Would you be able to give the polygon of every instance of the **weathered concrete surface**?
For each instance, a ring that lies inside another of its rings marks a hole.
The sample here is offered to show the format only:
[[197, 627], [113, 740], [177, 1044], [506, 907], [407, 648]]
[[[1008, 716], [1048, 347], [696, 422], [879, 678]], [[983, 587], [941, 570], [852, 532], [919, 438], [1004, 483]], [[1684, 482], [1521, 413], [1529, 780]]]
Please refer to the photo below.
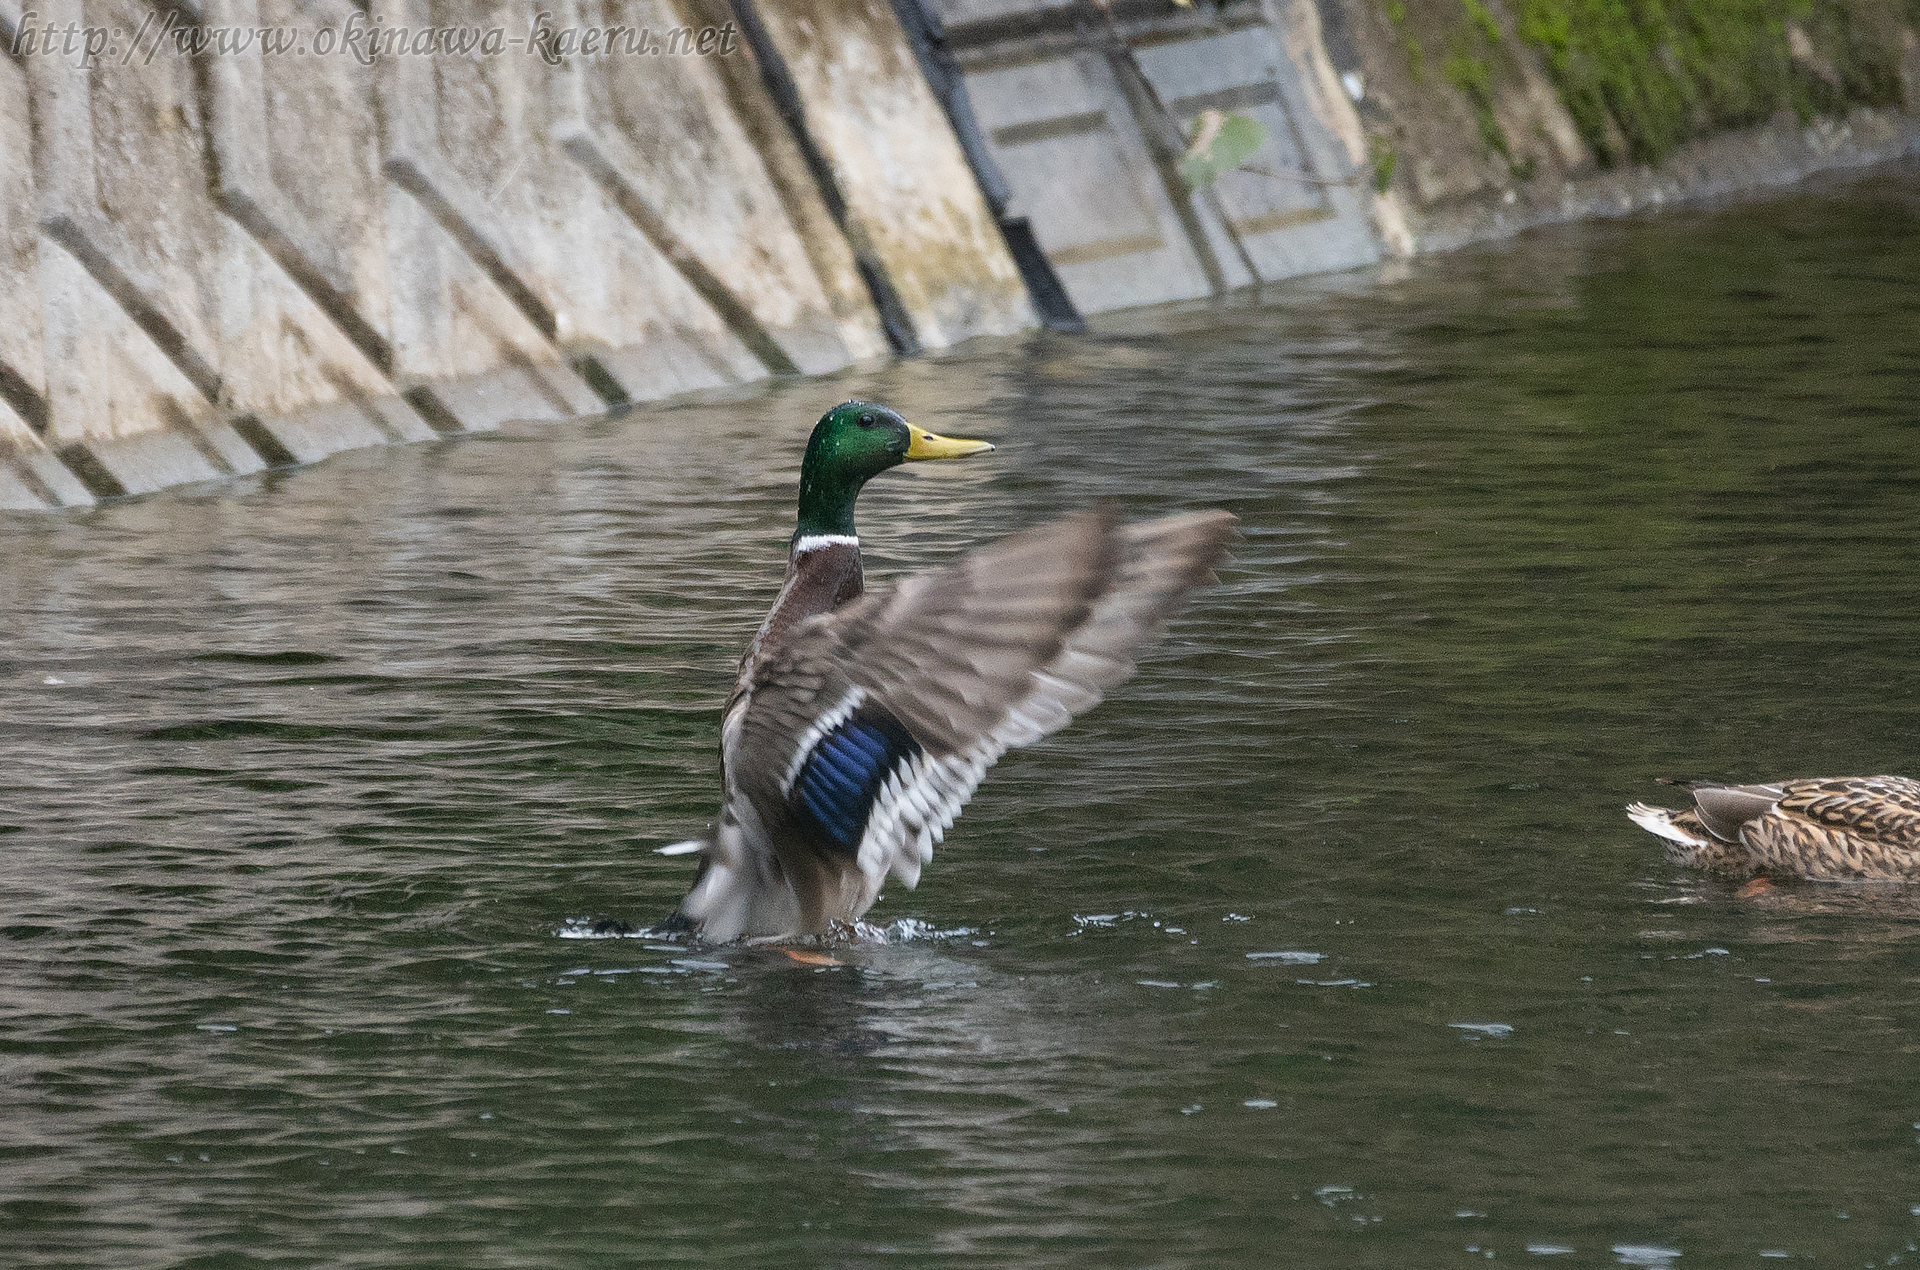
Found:
[[[190, 61], [169, 57], [76, 64], [73, 59], [41, 56], [26, 61], [34, 115], [34, 160], [47, 340], [48, 441], [57, 451], [81, 443], [125, 493], [259, 469], [264, 459], [234, 432], [234, 420], [275, 418], [359, 396], [392, 393], [384, 377], [236, 224], [217, 209], [208, 186], [202, 100]], [[137, 6], [116, 0], [84, 5], [48, 5], [47, 19], [136, 28], [143, 16]]]
[[[769, 108], [742, 55], [729, 58], [602, 59], [581, 65], [577, 110], [581, 129], [624, 189], [615, 199], [655, 237], [704, 264], [732, 301], [743, 306], [795, 371], [817, 374], [886, 352], [884, 337], [847, 245], [800, 166], [790, 138]], [[583, 20], [667, 27], [694, 21], [664, 3], [582, 6]], [[697, 15], [716, 27], [727, 21], [724, 11]]]
[[[742, 59], [646, 56], [547, 59], [531, 54], [265, 57], [253, 49], [87, 59], [15, 48], [23, 14], [17, 0], [0, 6], [0, 462], [0, 506], [54, 507], [319, 458], [342, 449], [600, 411], [617, 404], [780, 373], [829, 371], [886, 348], [849, 247], [804, 176]], [[341, 29], [353, 19], [390, 29], [492, 22], [518, 34], [534, 21], [531, 5], [480, 11], [446, 0], [206, 0], [192, 11], [124, 0], [50, 0], [33, 8], [34, 25], [137, 31], [170, 14], [230, 28]], [[930, 344], [1027, 321], [998, 276], [1012, 271], [996, 238], [981, 263], [952, 234], [951, 192], [909, 183], [861, 201], [941, 228], [938, 252], [910, 268]], [[546, 21], [669, 30], [690, 20], [668, 0], [565, 4]], [[903, 256], [928, 244], [896, 235], [886, 241]], [[898, 202], [932, 193], [936, 207], [900, 210]]]
[[38, 470], [46, 466], [65, 471], [47, 451], [40, 433], [45, 425], [46, 387], [42, 309], [38, 280], [38, 231], [33, 219], [34, 193], [25, 67], [0, 57], [0, 510], [37, 510], [65, 503], [91, 501], [82, 486], [76, 497], [62, 500], [49, 488]]
[[[1364, 135], [1321, 49], [1317, 12], [1310, 2], [1241, 3], [1207, 11], [1133, 5], [1109, 24], [1088, 6], [1035, 0], [936, 0], [949, 45], [958, 57], [990, 148], [1075, 304], [1085, 313], [1219, 293], [1260, 281], [1365, 263], [1378, 257]], [[1226, 173], [1212, 188], [1191, 191], [1171, 170], [1202, 110], [1234, 111], [1260, 121], [1268, 138], [1243, 171]]]
[[1254, 282], [1367, 263], [1378, 257], [1378, 245], [1369, 231], [1371, 192], [1367, 189], [1366, 147], [1350, 102], [1343, 96], [1321, 49], [1316, 8], [1306, 0], [1253, 6], [1243, 27], [1228, 24], [1217, 34], [1150, 44], [1136, 55], [1183, 138], [1195, 130], [1201, 109], [1235, 109], [1263, 123], [1269, 139], [1241, 171], [1224, 173], [1214, 188], [1221, 221], [1229, 228]]
[[[661, 256], [553, 140], [554, 129], [576, 112], [552, 90], [556, 78], [539, 57], [394, 57], [377, 61], [374, 85], [386, 175], [397, 372], [408, 378], [470, 377], [510, 366], [516, 378], [449, 395], [450, 409], [497, 413], [485, 422], [583, 414], [620, 396], [644, 396], [650, 375], [665, 380], [670, 391], [736, 381], [759, 371], [752, 358]], [[373, 9], [390, 26], [446, 25], [462, 20], [449, 4], [417, 0], [387, 0]], [[619, 387], [591, 388], [596, 370]], [[621, 302], [626, 295], [647, 295], [645, 306]]]
[[975, 107], [999, 163], [1015, 193], [1015, 208], [1032, 222], [1037, 238], [1082, 313], [1207, 295], [1212, 290], [1208, 274], [1145, 145], [1129, 118], [1110, 66], [1092, 52], [1071, 52], [1061, 57], [1003, 65], [976, 59], [967, 76]]
[[941, 348], [976, 335], [1004, 333], [1034, 324], [1036, 320], [1019, 274], [941, 108], [926, 83], [887, 0], [760, 0], [759, 9], [799, 88], [808, 123], [848, 199], [849, 234], [871, 246], [906, 306], [922, 348]]

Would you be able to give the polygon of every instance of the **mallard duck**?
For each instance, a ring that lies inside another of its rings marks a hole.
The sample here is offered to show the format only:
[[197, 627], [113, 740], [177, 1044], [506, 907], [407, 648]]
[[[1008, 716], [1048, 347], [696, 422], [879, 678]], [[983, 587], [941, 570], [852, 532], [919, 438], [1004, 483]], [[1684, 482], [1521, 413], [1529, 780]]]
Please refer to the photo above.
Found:
[[979, 549], [947, 567], [916, 574], [866, 594], [853, 506], [865, 481], [903, 462], [961, 457], [990, 451], [990, 443], [934, 436], [883, 406], [851, 400], [826, 413], [812, 432], [801, 467], [798, 512], [783, 589], [742, 657], [721, 726], [722, 810], [706, 837], [659, 850], [701, 855], [697, 877], [674, 921], [708, 940], [815, 935], [854, 927], [874, 903], [889, 875], [910, 889], [988, 768], [1007, 750], [1032, 743], [1062, 727], [1133, 672], [1132, 654], [1211, 572], [1236, 518], [1211, 510], [1122, 526], [1104, 510], [1073, 515]]
[[1920, 781], [1898, 776], [1822, 778], [1749, 785], [1666, 781], [1691, 791], [1694, 807], [1676, 812], [1635, 801], [1625, 809], [1634, 821], [1667, 841], [1668, 858], [1681, 865], [1818, 879], [1920, 879]]

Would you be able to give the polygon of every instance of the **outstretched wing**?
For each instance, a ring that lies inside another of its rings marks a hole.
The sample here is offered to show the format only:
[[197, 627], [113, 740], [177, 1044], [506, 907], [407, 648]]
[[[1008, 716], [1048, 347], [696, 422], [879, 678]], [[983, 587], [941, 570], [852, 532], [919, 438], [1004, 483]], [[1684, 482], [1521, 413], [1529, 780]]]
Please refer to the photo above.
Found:
[[758, 671], [729, 768], [764, 820], [786, 824], [828, 853], [851, 857], [874, 891], [890, 872], [910, 887], [989, 767], [1006, 751], [1054, 732], [1132, 672], [1134, 651], [1213, 569], [1235, 520], [1225, 512], [1202, 512], [1122, 527], [1104, 512], [1074, 516], [994, 544], [945, 569], [915, 575], [831, 614], [809, 619]]

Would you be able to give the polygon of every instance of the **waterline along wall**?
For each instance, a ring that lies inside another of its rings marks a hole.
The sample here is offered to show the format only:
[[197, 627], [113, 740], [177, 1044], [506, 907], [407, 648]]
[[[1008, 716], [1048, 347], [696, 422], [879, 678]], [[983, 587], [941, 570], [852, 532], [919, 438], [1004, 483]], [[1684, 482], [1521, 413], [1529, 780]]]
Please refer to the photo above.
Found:
[[[1207, 295], [1493, 233], [1527, 222], [1628, 207], [1910, 149], [1916, 0], [1752, 0], [1668, 5], [1675, 29], [1637, 53], [1586, 0], [1110, 0], [572, 0], [481, 6], [436, 0], [0, 0], [0, 509], [49, 509], [315, 459], [340, 450], [602, 411], [689, 390], [833, 368], [1044, 323], [1070, 331], [1101, 310]], [[1214, 179], [1189, 180], [1191, 142], [1223, 117], [1254, 121], [1257, 146]]]

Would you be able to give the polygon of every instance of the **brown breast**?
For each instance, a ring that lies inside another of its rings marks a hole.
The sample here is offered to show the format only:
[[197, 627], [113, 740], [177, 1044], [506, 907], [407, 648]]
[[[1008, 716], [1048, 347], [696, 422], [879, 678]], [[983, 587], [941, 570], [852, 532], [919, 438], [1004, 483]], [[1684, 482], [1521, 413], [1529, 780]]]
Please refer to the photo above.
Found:
[[741, 665], [743, 677], [762, 656], [779, 646], [793, 626], [810, 617], [833, 610], [863, 594], [863, 570], [858, 541], [835, 538], [806, 550], [795, 550], [790, 556], [785, 582], [776, 602], [743, 655]]

